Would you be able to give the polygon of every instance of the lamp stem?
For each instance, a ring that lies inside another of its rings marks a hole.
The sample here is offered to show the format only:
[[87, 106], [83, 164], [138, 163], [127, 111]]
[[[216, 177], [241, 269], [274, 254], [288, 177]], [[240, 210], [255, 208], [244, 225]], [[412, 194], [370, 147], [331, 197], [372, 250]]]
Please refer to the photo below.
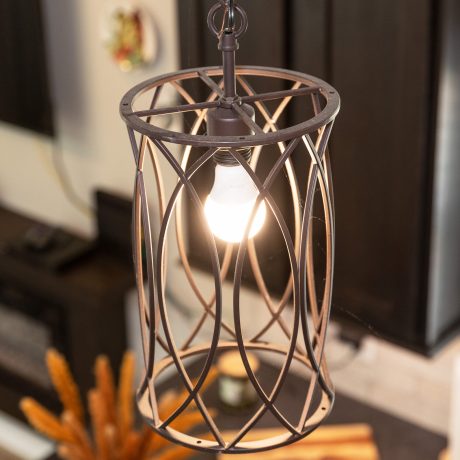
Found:
[[224, 31], [221, 36], [219, 45], [219, 49], [222, 51], [223, 59], [223, 68], [224, 90], [224, 97], [227, 99], [233, 100], [237, 97], [236, 90], [236, 74], [235, 69], [236, 63], [235, 54], [239, 46], [234, 31]]
[[[245, 11], [238, 4], [237, 0], [219, 0], [209, 11], [207, 22], [210, 30], [219, 39], [219, 49], [223, 55], [223, 77], [224, 85], [223, 96], [224, 102], [228, 102], [228, 109], [231, 105], [237, 98], [236, 85], [235, 54], [239, 47], [238, 39], [247, 31], [248, 25], [248, 19]], [[224, 9], [224, 22], [221, 27], [217, 27], [216, 20], [218, 13]], [[239, 26], [236, 28], [236, 17], [239, 16]]]

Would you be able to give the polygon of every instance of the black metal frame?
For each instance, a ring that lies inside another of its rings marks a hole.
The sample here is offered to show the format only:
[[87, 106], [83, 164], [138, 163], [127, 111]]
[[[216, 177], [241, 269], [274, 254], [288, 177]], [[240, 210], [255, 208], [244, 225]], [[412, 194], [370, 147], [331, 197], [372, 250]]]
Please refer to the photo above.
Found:
[[[231, 453], [257, 452], [292, 443], [306, 436], [318, 426], [330, 411], [335, 396], [324, 356], [324, 349], [331, 304], [334, 256], [334, 209], [331, 170], [327, 145], [340, 104], [339, 95], [330, 85], [314, 77], [291, 71], [260, 67], [235, 67], [233, 54], [237, 47], [236, 40], [248, 25], [240, 7], [234, 6], [241, 19], [239, 30], [228, 28], [232, 25], [230, 1], [221, 0], [210, 12], [211, 29], [219, 36], [224, 57], [224, 66], [186, 70], [151, 79], [131, 89], [121, 100], [121, 115], [127, 125], [136, 164], [133, 222], [133, 243], [145, 364], [145, 378], [138, 392], [138, 406], [144, 418], [156, 432], [177, 443], [200, 450]], [[236, 267], [233, 280], [233, 326], [222, 319], [222, 288], [235, 248], [229, 243], [221, 261], [214, 237], [207, 226], [202, 203], [192, 183], [192, 178], [222, 150], [247, 172], [260, 192], [243, 240], [237, 249]], [[221, 433], [204, 402], [200, 393], [219, 352], [238, 349], [249, 378], [260, 399], [260, 405], [246, 425], [228, 440]], [[176, 241], [183, 268], [191, 288], [203, 307], [203, 315], [180, 346], [172, 333], [165, 294], [167, 234], [174, 217], [176, 221]], [[291, 274], [283, 296], [278, 303], [273, 299], [263, 278], [254, 241], [247, 237], [258, 207], [264, 200], [283, 236], [290, 263]], [[183, 217], [185, 193], [191, 200], [207, 241], [214, 282], [214, 294], [207, 300], [196, 283], [187, 255]], [[252, 338], [246, 338], [242, 324], [240, 299], [243, 269], [248, 260], [251, 265], [261, 296], [271, 317]], [[301, 364], [307, 377], [308, 392], [298, 422], [290, 423], [276, 405], [276, 400], [288, 377], [294, 360]], [[321, 193], [326, 232], [326, 266], [324, 291], [320, 303], [315, 281], [312, 218], [316, 190]], [[162, 372], [173, 365], [178, 377], [190, 395], [165, 419], [161, 419], [157, 405], [156, 382]], [[277, 382], [269, 393], [265, 391], [251, 368], [247, 355], [248, 350], [270, 352], [284, 357]], [[237, 136], [197, 134], [210, 110], [225, 108], [254, 134]], [[196, 405], [213, 439], [197, 437], [174, 430], [171, 425], [191, 403]], [[288, 177], [291, 191], [295, 228], [292, 236], [270, 189], [278, 177], [284, 174]], [[144, 178], [147, 156], [152, 161], [162, 223], [155, 237], [151, 225], [148, 195]], [[279, 128], [278, 120], [293, 99], [303, 97], [314, 113], [313, 117], [297, 125]], [[155, 116], [183, 112], [196, 112], [196, 120], [190, 133], [164, 129], [155, 124]], [[284, 433], [273, 438], [246, 442], [245, 437], [267, 411], [272, 413]], [[301, 197], [291, 160], [294, 152], [303, 152], [310, 163], [306, 196]], [[247, 80], [249, 76], [288, 81], [292, 89], [258, 95]], [[257, 165], [267, 145], [277, 145], [281, 155], [264, 181], [257, 176]], [[210, 95], [206, 101], [195, 102], [182, 83], [198, 78], [209, 87]], [[187, 103], [169, 108], [156, 108], [164, 86], [172, 86]], [[163, 186], [161, 156], [177, 175], [177, 185], [167, 200]], [[184, 363], [185, 358], [204, 356], [204, 364], [197, 381], [193, 383]], [[288, 345], [270, 343], [264, 338], [274, 323], [278, 325], [288, 341]], [[210, 340], [196, 345], [207, 318], [212, 318], [214, 325]], [[259, 126], [241, 107], [252, 102], [265, 123]], [[148, 94], [150, 101], [148, 109], [134, 109], [137, 97]], [[224, 25], [220, 32], [212, 25], [220, 8], [224, 8]], [[190, 164], [190, 155], [193, 147], [208, 149], [195, 163]], [[185, 146], [179, 163], [166, 143]], [[168, 356], [155, 363], [155, 347], [162, 347]], [[238, 148], [251, 147], [253, 154], [249, 164]], [[284, 315], [292, 297], [293, 307], [292, 320], [288, 323]], [[272, 114], [264, 101], [281, 100]], [[143, 246], [146, 253], [147, 293], [144, 286]], [[236, 96], [237, 84], [247, 93], [241, 97]], [[322, 394], [318, 401], [314, 397], [317, 390]]]

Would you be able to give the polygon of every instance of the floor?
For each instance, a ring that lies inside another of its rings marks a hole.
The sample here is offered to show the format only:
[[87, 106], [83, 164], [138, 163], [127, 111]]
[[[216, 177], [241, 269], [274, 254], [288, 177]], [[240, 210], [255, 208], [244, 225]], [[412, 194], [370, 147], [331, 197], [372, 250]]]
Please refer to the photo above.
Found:
[[52, 443], [37, 435], [25, 425], [7, 415], [0, 412], [0, 460], [41, 460], [48, 457], [52, 453], [53, 449]]
[[[351, 358], [348, 363], [340, 365], [340, 355], [344, 357], [346, 363], [347, 355], [343, 345], [332, 339], [329, 344], [329, 355], [333, 378], [337, 388], [340, 392], [383, 410], [435, 433], [445, 435], [449, 432], [451, 421], [452, 377], [455, 360], [460, 358], [460, 337], [453, 341], [434, 357], [430, 359], [380, 340], [369, 335], [364, 341], [357, 355]], [[339, 362], [339, 367], [334, 371], [334, 362]]]
[[[446, 438], [408, 422], [400, 419], [385, 411], [373, 408], [368, 405], [337, 392], [332, 412], [326, 420], [324, 424], [332, 425], [367, 424], [372, 429], [374, 438], [379, 451], [381, 460], [437, 460], [439, 455], [446, 446]], [[287, 391], [280, 391], [276, 403], [277, 407], [290, 422], [297, 420], [299, 413], [299, 403], [305, 396], [305, 374], [288, 378], [285, 384]], [[249, 417], [253, 414], [254, 408], [240, 410], [236, 413], [222, 406], [218, 397], [217, 384], [210, 386], [206, 392], [205, 403], [211, 407], [219, 408], [219, 414], [215, 420], [220, 430], [237, 430], [248, 421]], [[274, 383], [278, 377], [279, 369], [265, 362], [257, 372], [262, 381]], [[257, 428], [272, 428], [277, 421], [267, 412], [257, 424]], [[169, 389], [177, 384], [177, 379], [172, 378], [160, 385], [159, 394], [165, 389]], [[190, 364], [189, 370], [194, 376], [201, 369], [202, 363]], [[196, 456], [196, 460], [211, 460], [216, 457], [211, 454], [201, 453]], [[313, 405], [319, 404], [319, 398], [315, 398]], [[271, 388], [271, 383], [266, 385]]]
[[[460, 358], [460, 336], [451, 342], [432, 358], [428, 358], [397, 346], [370, 335], [365, 338], [357, 352], [339, 339], [339, 326], [331, 323], [326, 354], [334, 383], [338, 391], [364, 403], [387, 412], [430, 431], [446, 436], [450, 427], [450, 406], [452, 395], [452, 378], [454, 361]], [[141, 346], [138, 332], [137, 301], [134, 296], [128, 301], [127, 315], [130, 328], [131, 346], [141, 352]], [[171, 309], [171, 321], [178, 326], [190, 323], [180, 319], [181, 313]], [[185, 331], [181, 331], [180, 327], [175, 331], [176, 337], [185, 336]], [[258, 315], [256, 302], [251, 302], [255, 317]]]
[[[360, 349], [357, 353], [348, 345], [338, 341], [338, 327], [332, 324], [327, 354], [334, 382], [339, 393], [398, 418], [401, 424], [409, 423], [444, 437], [449, 432], [450, 416], [450, 405], [452, 390], [451, 380], [454, 360], [460, 356], [460, 337], [453, 341], [433, 358], [429, 359], [385, 342], [371, 336], [365, 338]], [[34, 460], [43, 458], [52, 446], [35, 435], [24, 426], [6, 416], [0, 415], [0, 445], [19, 458]], [[131, 327], [131, 346], [136, 348], [140, 345], [136, 339], [137, 311], [133, 308], [127, 308], [128, 323]], [[406, 459], [416, 458], [407, 455]]]

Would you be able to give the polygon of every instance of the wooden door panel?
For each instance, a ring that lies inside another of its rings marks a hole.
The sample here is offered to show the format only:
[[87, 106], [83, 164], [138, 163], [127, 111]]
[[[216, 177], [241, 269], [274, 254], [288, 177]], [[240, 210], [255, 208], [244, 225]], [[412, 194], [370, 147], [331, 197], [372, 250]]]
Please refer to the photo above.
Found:
[[338, 308], [347, 310], [387, 334], [412, 341], [420, 339], [415, 332], [423, 319], [425, 288], [421, 274], [424, 267], [426, 252], [423, 247], [426, 235], [428, 219], [427, 168], [429, 164], [429, 100], [431, 84], [430, 64], [431, 44], [430, 1], [426, 0], [335, 0], [332, 9], [332, 81], [341, 94], [343, 103], [342, 112], [336, 124], [333, 145], [333, 162], [337, 210], [337, 260], [335, 300]]

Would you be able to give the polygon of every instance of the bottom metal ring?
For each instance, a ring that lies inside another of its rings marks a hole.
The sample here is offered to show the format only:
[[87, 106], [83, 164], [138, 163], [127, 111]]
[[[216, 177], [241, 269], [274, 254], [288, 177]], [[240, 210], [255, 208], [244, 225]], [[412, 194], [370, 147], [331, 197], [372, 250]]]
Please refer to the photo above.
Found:
[[[232, 444], [230, 439], [225, 439], [226, 446], [221, 445], [216, 441], [205, 439], [182, 433], [170, 427], [161, 428], [162, 420], [157, 426], [154, 421], [148, 388], [144, 387], [137, 395], [137, 402], [139, 410], [145, 422], [158, 434], [171, 441], [196, 450], [211, 452], [234, 453], [254, 453], [277, 448], [291, 444], [307, 436], [318, 427], [329, 414], [334, 402], [334, 398], [321, 389], [321, 398], [317, 408], [308, 419], [300, 434], [294, 435], [286, 430], [283, 434], [265, 439], [250, 441], [241, 441], [232, 447], [225, 447]], [[280, 345], [266, 344], [249, 342], [244, 344], [247, 350], [256, 351], [271, 352], [280, 355], [286, 355], [287, 347]], [[194, 347], [179, 353], [179, 358], [182, 359], [207, 355], [209, 348], [208, 344]], [[153, 379], [155, 380], [175, 363], [171, 357], [162, 360], [155, 366]], [[217, 348], [218, 352], [237, 351], [239, 345], [235, 342], [222, 342]], [[311, 366], [307, 357], [296, 352], [293, 359], [311, 371]]]

